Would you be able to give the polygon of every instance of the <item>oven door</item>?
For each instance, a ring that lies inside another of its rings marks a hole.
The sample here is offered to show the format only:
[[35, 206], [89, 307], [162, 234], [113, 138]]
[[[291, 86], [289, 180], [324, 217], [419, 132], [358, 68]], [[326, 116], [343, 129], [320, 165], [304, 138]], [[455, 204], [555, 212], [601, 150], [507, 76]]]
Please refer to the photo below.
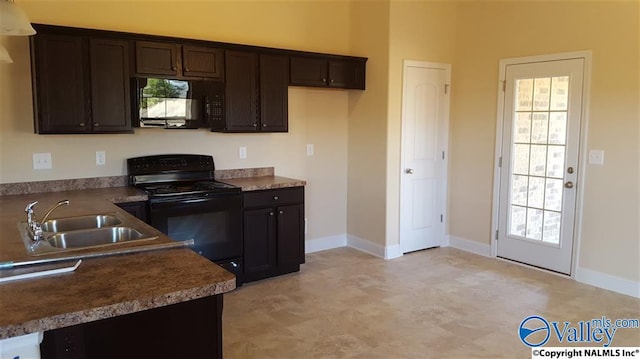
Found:
[[161, 199], [154, 198], [150, 202], [150, 224], [173, 239], [180, 241], [194, 239], [195, 244], [193, 250], [214, 262], [230, 259], [240, 258], [242, 254], [241, 211], [241, 197], [239, 193], [221, 193], [199, 198]]

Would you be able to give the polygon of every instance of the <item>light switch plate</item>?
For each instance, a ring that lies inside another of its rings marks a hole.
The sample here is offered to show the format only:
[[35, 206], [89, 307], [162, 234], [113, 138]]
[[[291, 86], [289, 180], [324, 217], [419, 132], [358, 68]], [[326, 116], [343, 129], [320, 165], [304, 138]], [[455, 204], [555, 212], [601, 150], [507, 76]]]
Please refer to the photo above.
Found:
[[313, 156], [314, 154], [314, 145], [312, 144], [307, 144], [307, 156]]
[[51, 169], [52, 167], [52, 162], [51, 153], [33, 153], [33, 169], [37, 170], [42, 169]]
[[602, 150], [590, 150], [588, 160], [589, 160], [589, 164], [599, 165], [603, 165], [604, 163], [604, 151]]
[[246, 159], [247, 157], [247, 151], [246, 147], [242, 146], [240, 147], [239, 148], [239, 158], [242, 159]]

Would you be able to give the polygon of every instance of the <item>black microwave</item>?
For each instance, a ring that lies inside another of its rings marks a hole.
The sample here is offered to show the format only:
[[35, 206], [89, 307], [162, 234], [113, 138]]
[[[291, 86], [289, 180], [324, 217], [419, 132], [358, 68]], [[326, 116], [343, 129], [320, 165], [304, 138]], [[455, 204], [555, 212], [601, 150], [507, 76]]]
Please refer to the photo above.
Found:
[[139, 127], [159, 127], [171, 129], [210, 128], [213, 122], [223, 121], [224, 111], [224, 83], [215, 81], [174, 79], [146, 77], [134, 78], [135, 95], [134, 100], [134, 118]]

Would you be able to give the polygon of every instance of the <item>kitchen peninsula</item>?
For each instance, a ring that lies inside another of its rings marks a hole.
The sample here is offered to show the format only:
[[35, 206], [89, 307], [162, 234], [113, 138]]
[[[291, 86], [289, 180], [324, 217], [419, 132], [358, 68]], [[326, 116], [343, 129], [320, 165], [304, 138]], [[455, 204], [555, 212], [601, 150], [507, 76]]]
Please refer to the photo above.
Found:
[[[203, 352], [221, 357], [222, 349], [221, 344], [222, 294], [235, 289], [235, 276], [187, 248], [152, 251], [86, 259], [75, 272], [0, 284], [0, 340], [35, 332], [45, 332], [42, 354], [42, 358], [156, 357], [154, 353], [178, 357], [200, 357]], [[138, 228], [157, 237], [154, 241], [166, 243], [172, 240], [155, 229], [136, 219], [111, 202], [141, 201], [143, 195], [140, 191], [126, 187], [4, 196], [0, 196], [0, 261], [22, 261], [35, 259], [28, 256], [16, 226], [25, 220], [24, 206], [30, 202], [38, 200], [37, 210], [41, 213], [61, 199], [69, 199], [70, 205], [55, 210], [56, 218], [99, 213], [115, 212], [120, 216], [137, 221]]]

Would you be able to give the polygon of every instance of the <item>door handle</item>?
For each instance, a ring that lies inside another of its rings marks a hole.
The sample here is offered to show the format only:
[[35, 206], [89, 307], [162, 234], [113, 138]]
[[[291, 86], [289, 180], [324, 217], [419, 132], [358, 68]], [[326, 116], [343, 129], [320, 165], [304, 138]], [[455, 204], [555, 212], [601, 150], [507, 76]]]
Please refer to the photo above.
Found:
[[406, 168], [405, 171], [406, 174], [412, 174], [414, 173], [414, 169], [410, 168]]
[[573, 182], [569, 181], [565, 183], [564, 186], [569, 189], [573, 188], [574, 186]]

